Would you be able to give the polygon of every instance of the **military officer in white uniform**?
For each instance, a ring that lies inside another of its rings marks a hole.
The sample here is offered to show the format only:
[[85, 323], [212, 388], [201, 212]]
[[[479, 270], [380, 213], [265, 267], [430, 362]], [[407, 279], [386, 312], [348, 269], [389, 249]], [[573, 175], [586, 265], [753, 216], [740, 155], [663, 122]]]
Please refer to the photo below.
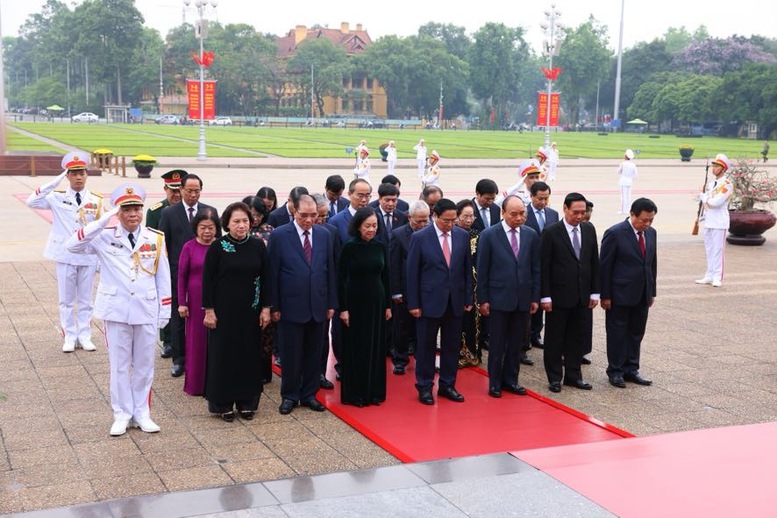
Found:
[[365, 146], [360, 145], [359, 155], [359, 159], [357, 165], [354, 170], [354, 179], [361, 179], [365, 180], [370, 183], [369, 177], [371, 168], [369, 158], [369, 149]]
[[439, 165], [440, 157], [439, 153], [435, 150], [433, 150], [428, 158], [429, 165], [424, 174], [421, 180], [422, 182], [422, 188], [429, 186], [439, 186], [440, 180], [441, 170]]
[[500, 207], [504, 199], [511, 195], [515, 195], [522, 199], [527, 207], [531, 202], [531, 196], [530, 191], [531, 185], [540, 180], [541, 167], [538, 161], [534, 159], [522, 161], [519, 167], [519, 174], [521, 178], [520, 182], [512, 186], [493, 202]]
[[714, 178], [707, 183], [705, 190], [700, 196], [704, 211], [701, 219], [704, 225], [704, 240], [706, 255], [707, 269], [704, 277], [696, 280], [696, 284], [710, 284], [714, 287], [722, 286], [724, 260], [725, 238], [730, 221], [728, 207], [729, 200], [734, 191], [733, 183], [724, 175], [731, 165], [725, 154], [718, 154], [711, 164]]
[[[67, 239], [86, 224], [100, 218], [104, 210], [102, 197], [98, 194], [90, 192], [86, 187], [87, 177], [87, 155], [79, 151], [67, 154], [62, 160], [63, 172], [55, 179], [36, 190], [26, 201], [27, 206], [36, 209], [50, 210], [52, 214], [52, 226], [44, 253], [45, 258], [55, 261], [57, 274], [60, 323], [64, 337], [63, 352], [73, 352], [78, 344], [83, 350], [94, 351], [95, 347], [91, 339], [92, 289], [98, 260], [94, 255], [84, 254], [80, 255], [69, 252], [64, 246]], [[64, 192], [53, 190], [66, 178], [69, 184]]]
[[[149, 433], [158, 432], [160, 428], [150, 417], [149, 398], [154, 372], [157, 329], [165, 326], [170, 318], [171, 296], [170, 272], [163, 232], [141, 226], [145, 193], [142, 187], [132, 184], [122, 184], [112, 193], [111, 202], [116, 208], [98, 220], [91, 223], [69, 238], [66, 248], [75, 253], [95, 253], [101, 265], [101, 277], [96, 296], [94, 315], [103, 320], [110, 364], [110, 390], [114, 419], [109, 435], [116, 436], [124, 434], [128, 426], [136, 426]], [[114, 227], [107, 227], [114, 213], [120, 222]]]

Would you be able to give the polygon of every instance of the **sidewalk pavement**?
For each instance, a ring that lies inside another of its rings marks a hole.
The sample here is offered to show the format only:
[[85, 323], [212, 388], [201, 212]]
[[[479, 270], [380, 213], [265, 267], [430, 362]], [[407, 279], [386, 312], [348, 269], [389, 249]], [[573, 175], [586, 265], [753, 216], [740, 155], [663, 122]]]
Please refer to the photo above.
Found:
[[[205, 400], [184, 395], [181, 379], [170, 378], [167, 360], [157, 360], [152, 413], [163, 432], [151, 435], [135, 430], [120, 438], [109, 438], [110, 414], [106, 350], [62, 354], [58, 328], [57, 294], [53, 264], [41, 258], [49, 224], [14, 197], [47, 182], [46, 178], [0, 177], [1, 216], [13, 229], [0, 235], [0, 358], [5, 370], [0, 386], [0, 513], [13, 513], [126, 499], [106, 504], [116, 516], [144, 515], [150, 502], [187, 502], [158, 516], [186, 516], [219, 510], [237, 512], [228, 516], [315, 515], [315, 502], [331, 494], [312, 489], [395, 477], [399, 462], [328, 412], [320, 414], [302, 410], [283, 417], [277, 413], [279, 379], [267, 386], [255, 421], [226, 423], [207, 415]], [[676, 161], [653, 161], [640, 165], [633, 196], [649, 196], [660, 207], [655, 223], [659, 236], [658, 298], [652, 309], [642, 353], [642, 373], [655, 381], [652, 387], [613, 388], [607, 383], [603, 311], [595, 310], [593, 365], [584, 368], [584, 377], [595, 386], [592, 392], [565, 390], [556, 395], [548, 391], [539, 349], [528, 352], [537, 365], [521, 369], [521, 380], [528, 388], [596, 418], [639, 435], [777, 420], [777, 356], [774, 351], [777, 275], [777, 229], [769, 230], [764, 247], [727, 247], [724, 287], [696, 286], [692, 281], [705, 270], [702, 237], [690, 235], [696, 207], [693, 197], [703, 178], [703, 165], [686, 166]], [[177, 159], [204, 179], [203, 200], [220, 208], [265, 184], [275, 187], [281, 200], [295, 184], [322, 191], [326, 175], [338, 173], [349, 179], [350, 170], [339, 161], [280, 160], [274, 168], [250, 169], [222, 159], [197, 166], [191, 159]], [[596, 203], [593, 220], [600, 238], [606, 228], [625, 217], [617, 214], [616, 161], [566, 161], [561, 162], [551, 204], [560, 211], [563, 193], [579, 189]], [[442, 188], [453, 200], [471, 196], [476, 179], [489, 176], [504, 188], [515, 182], [515, 161], [461, 161], [443, 168]], [[390, 485], [363, 485], [363, 491], [378, 491], [367, 498], [349, 496], [355, 517], [360, 505], [393, 502], [395, 512], [403, 494]], [[413, 169], [406, 164], [397, 173], [403, 181], [403, 199], [413, 199], [420, 189]], [[145, 186], [151, 201], [161, 198], [161, 172], [167, 168], [156, 168], [151, 180], [130, 179]], [[106, 193], [125, 179], [109, 175], [89, 179], [90, 189]], [[97, 516], [107, 506], [61, 508], [56, 515]], [[261, 500], [245, 498], [271, 488], [278, 506], [257, 511]], [[280, 494], [295, 495], [311, 504], [303, 509], [283, 508]], [[494, 464], [481, 465], [480, 477], [502, 475], [500, 459]], [[102, 343], [101, 323], [94, 322], [94, 341]], [[486, 506], [463, 514], [487, 516]], [[371, 176], [378, 180], [385, 171], [379, 163]]]

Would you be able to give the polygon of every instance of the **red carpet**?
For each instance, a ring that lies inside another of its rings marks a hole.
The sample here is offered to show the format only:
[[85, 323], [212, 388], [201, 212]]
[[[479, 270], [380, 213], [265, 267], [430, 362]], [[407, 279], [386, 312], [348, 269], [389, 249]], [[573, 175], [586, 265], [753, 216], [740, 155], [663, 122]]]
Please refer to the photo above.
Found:
[[[412, 361], [405, 376], [392, 375], [391, 362], [387, 361], [388, 376], [387, 401], [381, 405], [362, 408], [340, 404], [338, 383], [333, 391], [319, 390], [319, 399], [330, 411], [381, 447], [404, 462], [416, 462], [563, 445], [613, 440], [632, 435], [595, 420], [534, 393], [523, 397], [505, 393], [500, 400], [487, 396], [488, 378], [482, 370], [470, 368], [459, 370], [456, 387], [466, 398], [465, 404], [437, 398], [434, 406], [425, 406], [418, 402]], [[330, 372], [330, 379], [334, 380], [334, 373]]]
[[634, 438], [627, 441], [612, 441], [512, 453], [516, 457], [534, 466], [619, 516], [638, 517], [699, 516], [777, 516], [775, 508], [777, 481], [777, 450], [774, 439], [777, 435], [777, 423], [762, 424], [702, 430]]

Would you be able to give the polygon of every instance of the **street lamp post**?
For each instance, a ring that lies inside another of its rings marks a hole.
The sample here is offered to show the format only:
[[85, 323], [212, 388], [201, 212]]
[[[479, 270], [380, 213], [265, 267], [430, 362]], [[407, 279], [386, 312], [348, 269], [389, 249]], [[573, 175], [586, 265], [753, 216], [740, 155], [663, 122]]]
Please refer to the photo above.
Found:
[[[545, 42], [545, 52], [547, 53], [549, 62], [548, 69], [553, 71], [553, 56], [557, 54], [559, 45], [558, 44], [562, 34], [563, 26], [557, 21], [561, 14], [552, 3], [550, 10], [544, 12], [547, 21], [540, 25], [544, 32], [548, 38]], [[544, 145], [545, 149], [549, 149], [551, 140], [550, 132], [551, 112], [551, 103], [553, 79], [549, 77], [547, 84], [547, 95], [546, 118], [545, 134]]]
[[[199, 127], [199, 139], [198, 160], [207, 160], [204, 113], [204, 71], [205, 67], [202, 62], [204, 50], [204, 38], [206, 37], [207, 23], [205, 16], [206, 9], [210, 6], [214, 9], [218, 6], [218, 0], [194, 0], [194, 6], [196, 7], [198, 15], [198, 23], [196, 27], [196, 31], [199, 42], [199, 55], [200, 59], [199, 70], [199, 112], [200, 116]], [[191, 6], [192, 0], [183, 0], [185, 7]]]

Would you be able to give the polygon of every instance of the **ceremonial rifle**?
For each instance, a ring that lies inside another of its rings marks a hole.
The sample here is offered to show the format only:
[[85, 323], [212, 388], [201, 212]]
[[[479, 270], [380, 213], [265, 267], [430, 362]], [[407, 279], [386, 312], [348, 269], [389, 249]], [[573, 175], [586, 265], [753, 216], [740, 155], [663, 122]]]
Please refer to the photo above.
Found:
[[[703, 213], [704, 203], [700, 200], [697, 212], [697, 216], [692, 229], [692, 235], [698, 235], [699, 231], [699, 224], [702, 213]], [[702, 194], [706, 191], [706, 185], [708, 180], [709, 162], [709, 156], [706, 160], [705, 171], [705, 176], [704, 183], [701, 190]]]

